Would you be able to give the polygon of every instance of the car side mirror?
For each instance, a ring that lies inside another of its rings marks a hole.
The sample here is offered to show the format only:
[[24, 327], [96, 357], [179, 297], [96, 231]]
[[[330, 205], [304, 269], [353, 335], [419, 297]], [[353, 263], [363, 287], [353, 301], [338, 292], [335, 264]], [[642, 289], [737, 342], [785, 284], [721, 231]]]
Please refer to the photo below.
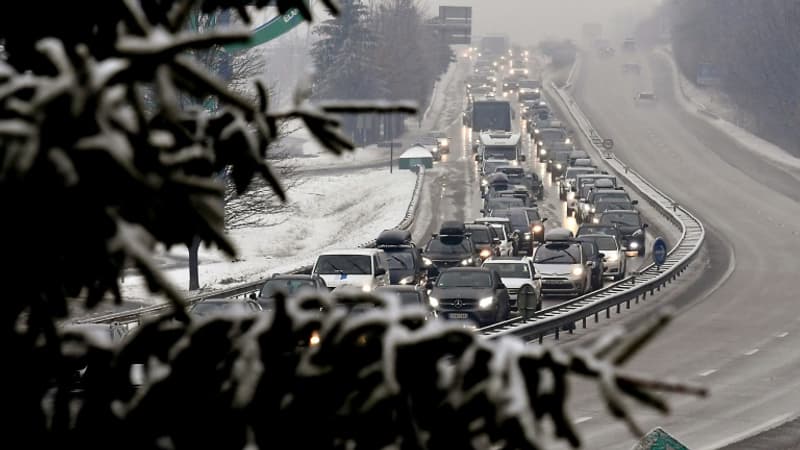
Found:
[[251, 293], [248, 297], [253, 300], [256, 300], [257, 298], [257, 297], [256, 293]]
[[602, 252], [601, 252], [597, 255], [601, 258], [605, 258], [606, 256], [606, 254]]
[[586, 267], [591, 268], [593, 268], [595, 264], [594, 263], [593, 261], [589, 261], [586, 263]]
[[482, 209], [479, 211], [483, 214], [484, 214], [486, 213], [486, 209]]
[[642, 225], [643, 230], [644, 228], [648, 228], [649, 226], [650, 225], [646, 223]]
[[638, 205], [638, 200], [633, 200], [632, 199], [631, 204], [635, 206], [636, 205]]
[[539, 273], [535, 273], [533, 276], [533, 280], [541, 280], [541, 275]]
[[384, 268], [377, 268], [375, 272], [376, 276], [381, 276], [386, 274], [386, 269]]
[[526, 155], [521, 155], [520, 157], [520, 161], [525, 162], [526, 160]]

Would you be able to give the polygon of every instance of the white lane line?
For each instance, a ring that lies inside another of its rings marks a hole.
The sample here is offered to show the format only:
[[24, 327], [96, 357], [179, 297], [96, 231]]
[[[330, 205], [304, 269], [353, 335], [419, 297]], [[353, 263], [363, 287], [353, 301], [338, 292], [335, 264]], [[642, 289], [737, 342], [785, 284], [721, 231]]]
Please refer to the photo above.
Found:
[[699, 373], [699, 376], [704, 377], [708, 376], [716, 372], [718, 370], [716, 369], [710, 369]]
[[582, 417], [575, 420], [574, 423], [576, 425], [581, 423], [586, 422], [592, 419], [592, 417], [588, 416], [584, 417]]
[[753, 349], [752, 349], [744, 353], [744, 355], [749, 356], [750, 356], [758, 352], [760, 350], [757, 348]]
[[781, 332], [781, 333], [774, 335], [778, 338], [782, 338], [785, 337], [790, 333], [786, 332]]

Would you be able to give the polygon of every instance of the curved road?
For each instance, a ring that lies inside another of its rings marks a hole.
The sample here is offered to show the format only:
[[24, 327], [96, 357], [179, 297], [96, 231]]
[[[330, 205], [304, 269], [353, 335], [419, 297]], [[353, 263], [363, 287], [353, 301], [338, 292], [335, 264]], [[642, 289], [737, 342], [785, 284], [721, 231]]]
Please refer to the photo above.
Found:
[[[776, 425], [800, 413], [800, 309], [800, 299], [797, 294], [800, 241], [799, 171], [774, 166], [705, 122], [697, 112], [687, 110], [677, 101], [672, 71], [665, 58], [647, 49], [635, 54], [621, 53], [607, 60], [587, 51], [573, 89], [573, 96], [602, 135], [615, 139], [617, 154], [648, 179], [698, 215], [707, 227], [709, 265], [693, 265], [693, 270], [703, 269], [698, 283], [677, 300], [682, 313], [629, 367], [653, 374], [705, 383], [712, 389], [710, 398], [672, 398], [673, 414], [663, 418], [633, 404], [638, 421], [647, 430], [660, 425], [693, 449], [720, 447], [767, 425]], [[635, 441], [624, 427], [609, 419], [596, 391], [578, 384], [569, 404], [587, 448], [629, 449]], [[653, 89], [659, 101], [651, 105], [637, 105], [633, 99], [636, 92]], [[621, 63], [637, 59], [644, 69], [640, 75], [621, 74]]]

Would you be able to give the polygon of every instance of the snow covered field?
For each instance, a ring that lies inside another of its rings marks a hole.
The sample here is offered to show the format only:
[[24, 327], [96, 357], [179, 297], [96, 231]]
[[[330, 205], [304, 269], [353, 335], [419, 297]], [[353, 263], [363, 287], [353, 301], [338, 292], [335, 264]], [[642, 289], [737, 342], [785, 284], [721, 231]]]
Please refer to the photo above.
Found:
[[[390, 175], [387, 170], [366, 170], [331, 176], [317, 176], [290, 191], [288, 211], [268, 216], [263, 226], [232, 230], [229, 235], [239, 249], [238, 259], [233, 261], [215, 249], [200, 248], [199, 278], [202, 291], [216, 290], [266, 277], [272, 273], [286, 271], [311, 263], [317, 254], [327, 249], [351, 248], [376, 237], [380, 231], [396, 226], [405, 216], [413, 191], [417, 175], [409, 171], [396, 171]], [[188, 290], [188, 250], [175, 247], [163, 258], [171, 263], [164, 273], [182, 291]], [[148, 293], [143, 279], [139, 276], [128, 276], [123, 283], [123, 295], [126, 300], [152, 304], [162, 301]]]

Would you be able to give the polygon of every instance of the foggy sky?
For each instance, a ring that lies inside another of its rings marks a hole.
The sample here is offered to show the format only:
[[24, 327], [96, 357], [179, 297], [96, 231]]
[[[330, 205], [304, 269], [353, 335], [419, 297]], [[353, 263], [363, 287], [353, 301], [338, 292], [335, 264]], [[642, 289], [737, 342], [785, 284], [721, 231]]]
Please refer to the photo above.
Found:
[[546, 37], [560, 37], [579, 38], [582, 22], [602, 22], [611, 34], [626, 35], [631, 31], [631, 23], [645, 15], [660, 0], [435, 0], [430, 2], [432, 15], [437, 15], [439, 5], [454, 6], [473, 6], [473, 36], [488, 34], [507, 34], [513, 42], [521, 44], [534, 44]]

